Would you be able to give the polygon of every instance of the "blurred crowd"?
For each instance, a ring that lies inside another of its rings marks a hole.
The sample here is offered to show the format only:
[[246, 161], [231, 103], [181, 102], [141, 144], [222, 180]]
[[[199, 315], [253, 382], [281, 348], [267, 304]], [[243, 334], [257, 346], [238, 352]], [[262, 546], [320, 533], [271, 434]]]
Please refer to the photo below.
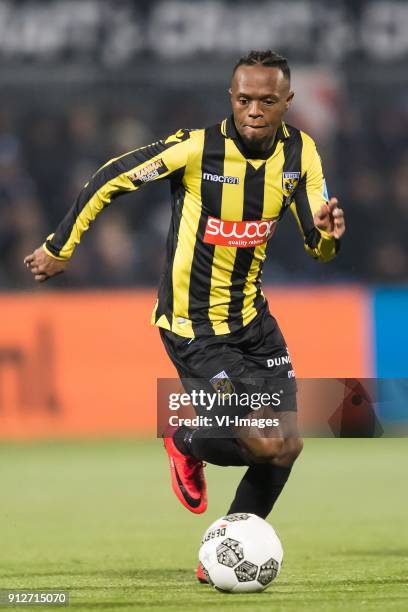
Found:
[[[0, 115], [0, 289], [22, 289], [32, 286], [32, 280], [22, 264], [24, 256], [38, 246], [60, 221], [84, 184], [100, 165], [115, 156], [153, 141], [182, 127], [201, 127], [218, 121], [228, 114], [228, 97], [211, 102], [205, 95], [183, 93], [155, 96], [152, 92], [152, 104], [138, 104], [137, 96], [125, 107], [80, 103], [64, 105], [58, 110], [2, 107]], [[346, 212], [347, 232], [338, 259], [326, 268], [307, 259], [294, 223], [285, 218], [271, 242], [264, 277], [265, 282], [350, 281], [370, 283], [397, 283], [408, 281], [408, 258], [407, 237], [408, 217], [408, 100], [389, 98], [387, 105], [345, 105], [335, 131], [321, 149], [331, 194], [337, 196]], [[69, 278], [61, 276], [52, 286], [87, 287], [124, 287], [156, 284], [163, 264], [165, 243], [170, 215], [170, 197], [166, 180], [119, 198], [99, 216], [83, 239], [71, 262]]]

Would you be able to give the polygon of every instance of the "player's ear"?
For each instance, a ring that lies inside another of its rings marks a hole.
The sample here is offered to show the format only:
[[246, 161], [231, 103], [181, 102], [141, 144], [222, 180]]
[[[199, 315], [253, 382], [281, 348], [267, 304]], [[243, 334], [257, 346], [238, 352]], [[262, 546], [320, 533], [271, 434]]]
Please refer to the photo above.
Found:
[[228, 92], [231, 96], [232, 95], [232, 91], [231, 86], [228, 90]]
[[288, 95], [286, 99], [285, 105], [285, 109], [286, 111], [290, 108], [292, 101], [294, 97], [294, 91], [290, 90]]

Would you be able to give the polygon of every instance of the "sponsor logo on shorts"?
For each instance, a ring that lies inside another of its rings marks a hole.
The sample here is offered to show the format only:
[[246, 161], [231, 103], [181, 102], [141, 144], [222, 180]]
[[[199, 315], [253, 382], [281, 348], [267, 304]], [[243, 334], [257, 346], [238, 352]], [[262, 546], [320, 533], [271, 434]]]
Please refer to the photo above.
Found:
[[148, 182], [154, 179], [168, 171], [168, 169], [161, 157], [149, 163], [128, 175], [131, 181], [136, 185], [140, 185], [146, 182]]
[[202, 180], [214, 182], [216, 182], [228, 184], [239, 184], [239, 181], [240, 182], [238, 177], [213, 174], [206, 172], [205, 171], [202, 175]]
[[267, 361], [267, 367], [271, 368], [277, 366], [291, 364], [291, 360], [289, 354], [269, 359]]
[[300, 176], [300, 172], [283, 172], [282, 179], [282, 187], [283, 193], [286, 197], [291, 196], [294, 192], [299, 182]]
[[209, 216], [204, 235], [204, 242], [216, 245], [243, 248], [247, 248], [257, 246], [267, 242], [274, 232], [277, 220], [229, 221]]
[[211, 383], [216, 392], [222, 395], [229, 395], [233, 393], [235, 389], [230, 379], [225, 371], [221, 371], [212, 378], [210, 379], [210, 383]]

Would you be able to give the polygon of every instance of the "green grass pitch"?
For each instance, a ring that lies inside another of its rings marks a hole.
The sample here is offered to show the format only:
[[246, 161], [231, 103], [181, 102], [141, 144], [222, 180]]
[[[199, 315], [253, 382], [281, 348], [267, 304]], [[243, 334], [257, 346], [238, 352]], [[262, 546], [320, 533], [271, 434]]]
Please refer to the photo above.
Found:
[[407, 441], [403, 439], [371, 440], [331, 440], [306, 440], [304, 451], [283, 494], [270, 518], [283, 543], [285, 557], [281, 575], [266, 592], [257, 595], [221, 594], [196, 582], [194, 574], [200, 538], [206, 527], [227, 509], [243, 469], [207, 467], [209, 506], [205, 515], [195, 516], [181, 506], [171, 491], [167, 462], [160, 441], [85, 442], [0, 445], [0, 588], [61, 588], [70, 590], [72, 608], [79, 610], [210, 611], [343, 611], [408, 611], [408, 520]]

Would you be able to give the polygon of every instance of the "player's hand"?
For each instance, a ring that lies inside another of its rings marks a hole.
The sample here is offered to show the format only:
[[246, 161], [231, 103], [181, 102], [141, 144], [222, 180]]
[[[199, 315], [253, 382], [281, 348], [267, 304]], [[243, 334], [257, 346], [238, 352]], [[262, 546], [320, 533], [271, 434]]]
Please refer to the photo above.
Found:
[[314, 223], [317, 228], [329, 233], [333, 237], [338, 239], [342, 237], [345, 231], [345, 226], [344, 213], [342, 209], [338, 207], [338, 198], [332, 197], [327, 204], [322, 205], [319, 211], [316, 212], [314, 216]]
[[34, 279], [39, 282], [43, 282], [54, 276], [63, 272], [66, 268], [68, 262], [55, 259], [47, 254], [43, 247], [39, 247], [31, 254], [25, 257], [24, 263], [34, 276]]

